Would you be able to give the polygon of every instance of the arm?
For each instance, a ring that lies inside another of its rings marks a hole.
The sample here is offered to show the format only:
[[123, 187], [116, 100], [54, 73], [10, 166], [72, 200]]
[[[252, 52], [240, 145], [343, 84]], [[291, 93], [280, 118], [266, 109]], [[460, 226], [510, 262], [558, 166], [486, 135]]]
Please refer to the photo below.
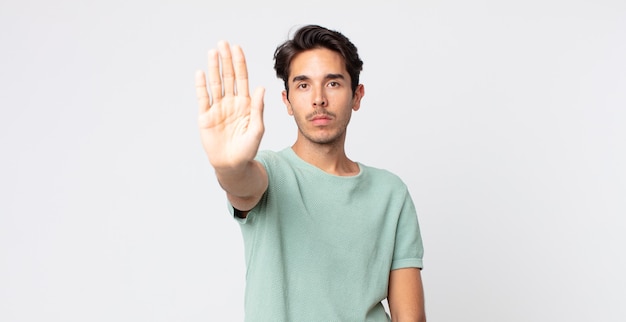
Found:
[[421, 271], [417, 268], [403, 268], [390, 271], [388, 294], [388, 302], [391, 315], [393, 322], [426, 322], [424, 303], [424, 298], [423, 287], [421, 277]]
[[[200, 71], [196, 72], [196, 91], [199, 107], [198, 123], [200, 131], [202, 144], [222, 188], [226, 191], [228, 199], [235, 208], [241, 210], [248, 210], [255, 206], [267, 188], [268, 183], [267, 174], [263, 166], [254, 160], [264, 132], [264, 126], [262, 118], [264, 88], [258, 88], [251, 98], [249, 94], [247, 68], [243, 52], [240, 47], [234, 45], [232, 53], [229, 44], [223, 41], [218, 43], [218, 50], [210, 50], [208, 61], [208, 91], [204, 72]], [[220, 75], [220, 59], [222, 67]]]

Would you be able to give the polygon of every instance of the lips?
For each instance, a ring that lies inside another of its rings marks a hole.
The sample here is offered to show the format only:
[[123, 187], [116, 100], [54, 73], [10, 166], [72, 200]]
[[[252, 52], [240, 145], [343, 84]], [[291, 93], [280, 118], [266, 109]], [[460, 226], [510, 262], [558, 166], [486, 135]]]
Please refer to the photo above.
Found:
[[329, 120], [331, 119], [330, 116], [326, 115], [317, 115], [312, 118], [312, 121], [320, 120], [324, 120], [325, 119]]
[[315, 111], [306, 116], [309, 121], [311, 121], [319, 119], [331, 119], [335, 117], [335, 115], [325, 110], [321, 110], [317, 111]]
[[314, 124], [313, 125], [319, 126], [326, 125], [331, 122], [332, 119], [331, 116], [324, 114], [319, 114], [321, 115], [316, 115], [311, 118], [310, 117], [310, 121]]

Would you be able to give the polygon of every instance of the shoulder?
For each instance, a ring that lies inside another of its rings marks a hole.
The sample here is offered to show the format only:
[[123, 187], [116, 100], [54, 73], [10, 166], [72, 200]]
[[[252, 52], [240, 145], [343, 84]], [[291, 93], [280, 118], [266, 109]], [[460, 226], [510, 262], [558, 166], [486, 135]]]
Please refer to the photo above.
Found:
[[358, 163], [360, 167], [363, 172], [363, 174], [369, 177], [377, 183], [386, 184], [392, 186], [400, 187], [402, 188], [406, 188], [404, 181], [396, 174], [388, 170], [380, 168], [370, 166], [360, 163]]
[[287, 162], [287, 156], [285, 150], [277, 151], [266, 150], [262, 150], [257, 153], [255, 159], [262, 164], [267, 168], [283, 163]]
[[260, 160], [258, 161], [265, 160], [269, 160], [275, 158], [276, 158], [279, 156], [279, 152], [268, 150], [259, 150], [257, 154], [255, 159]]

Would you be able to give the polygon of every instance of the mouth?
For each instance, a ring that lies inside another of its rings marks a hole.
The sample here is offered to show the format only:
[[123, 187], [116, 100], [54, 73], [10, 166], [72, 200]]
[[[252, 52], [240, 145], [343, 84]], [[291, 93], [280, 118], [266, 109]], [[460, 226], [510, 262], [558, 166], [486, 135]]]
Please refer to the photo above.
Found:
[[320, 119], [331, 119], [335, 117], [335, 115], [334, 114], [324, 110], [320, 110], [322, 111], [316, 111], [306, 116], [309, 121], [312, 121]]
[[313, 121], [318, 120], [328, 119], [329, 121], [331, 118], [330, 116], [326, 115], [318, 115], [314, 116], [311, 120]]
[[315, 115], [309, 119], [312, 123], [313, 125], [317, 126], [321, 126], [329, 124], [331, 122], [332, 118], [330, 115], [324, 114], [317, 114], [319, 115]]

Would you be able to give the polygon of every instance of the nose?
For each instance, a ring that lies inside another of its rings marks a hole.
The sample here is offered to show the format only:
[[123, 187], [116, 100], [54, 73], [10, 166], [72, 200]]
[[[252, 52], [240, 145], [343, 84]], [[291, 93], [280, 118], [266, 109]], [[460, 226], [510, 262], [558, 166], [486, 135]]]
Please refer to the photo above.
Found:
[[316, 107], [326, 107], [327, 103], [323, 90], [318, 90], [314, 95], [313, 106]]

